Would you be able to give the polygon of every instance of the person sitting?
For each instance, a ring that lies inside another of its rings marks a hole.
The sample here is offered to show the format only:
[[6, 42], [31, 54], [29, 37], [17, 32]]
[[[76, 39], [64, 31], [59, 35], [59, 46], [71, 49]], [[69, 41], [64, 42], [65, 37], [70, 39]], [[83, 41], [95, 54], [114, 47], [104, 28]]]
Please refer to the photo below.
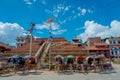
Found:
[[73, 67], [73, 59], [72, 58], [68, 58], [67, 63], [67, 65], [70, 69], [71, 71]]
[[69, 58], [68, 59], [67, 64], [73, 64], [73, 59]]
[[57, 71], [58, 73], [60, 69], [61, 70], [63, 67], [63, 60], [60, 58], [56, 58], [56, 64], [55, 68]]
[[77, 64], [83, 64], [83, 61], [80, 59], [78, 59]]
[[29, 63], [31, 64], [35, 64], [36, 62], [35, 63], [35, 58], [31, 57], [30, 59], [29, 57]]
[[63, 62], [61, 58], [58, 58], [57, 61], [59, 64], [63, 64]]
[[20, 57], [18, 60], [18, 64], [21, 65], [25, 65], [25, 63], [24, 58]]
[[82, 72], [84, 72], [84, 68], [83, 61], [82, 59], [78, 59], [77, 62], [77, 68], [81, 68]]
[[88, 65], [88, 68], [91, 70], [93, 59], [92, 58], [88, 58], [88, 63], [87, 61]]

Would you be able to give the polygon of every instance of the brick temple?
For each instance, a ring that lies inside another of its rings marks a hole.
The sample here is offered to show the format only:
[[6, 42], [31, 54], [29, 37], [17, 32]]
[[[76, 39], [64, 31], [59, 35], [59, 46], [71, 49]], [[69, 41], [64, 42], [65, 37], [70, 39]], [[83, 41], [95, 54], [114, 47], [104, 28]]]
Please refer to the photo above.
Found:
[[[70, 42], [63, 37], [59, 38], [52, 38], [51, 53], [52, 56], [59, 55], [57, 54], [64, 56], [71, 55], [76, 56], [81, 55], [85, 56], [93, 54], [103, 54], [107, 57], [110, 57], [109, 52], [110, 52], [109, 45], [106, 43], [101, 42], [101, 38], [100, 37], [88, 38], [86, 43], [81, 43], [79, 39], [77, 38], [73, 38], [72, 41], [74, 42]], [[11, 51], [8, 52], [11, 54], [27, 55], [29, 55], [30, 46], [30, 42], [29, 38], [30, 40], [29, 36], [23, 36], [25, 37], [21, 37], [16, 39], [16, 44], [19, 45], [15, 48], [12, 48]], [[48, 40], [48, 38], [33, 38], [32, 47], [32, 55], [36, 55], [35, 54], [42, 45], [44, 42]]]
[[[82, 43], [78, 43], [78, 42], [73, 40], [73, 43], [70, 42], [64, 38], [52, 38], [51, 52], [52, 56], [54, 56], [58, 54], [61, 55], [65, 56], [68, 55], [76, 55], [74, 56], [79, 55], [87, 55], [87, 50], [84, 49], [86, 48], [84, 48]], [[20, 36], [20, 39], [17, 39], [17, 42], [16, 42], [18, 46], [17, 47], [12, 49], [10, 52], [11, 54], [15, 53], [13, 54], [28, 55], [29, 54], [30, 44], [31, 43], [25, 43], [29, 41], [25, 40], [27, 39], [30, 39], [26, 37], [27, 38], [25, 39], [25, 37], [24, 36], [22, 40]], [[43, 43], [44, 42], [48, 40], [48, 38], [37, 38], [33, 40], [32, 47], [32, 55], [34, 55], [42, 45]]]

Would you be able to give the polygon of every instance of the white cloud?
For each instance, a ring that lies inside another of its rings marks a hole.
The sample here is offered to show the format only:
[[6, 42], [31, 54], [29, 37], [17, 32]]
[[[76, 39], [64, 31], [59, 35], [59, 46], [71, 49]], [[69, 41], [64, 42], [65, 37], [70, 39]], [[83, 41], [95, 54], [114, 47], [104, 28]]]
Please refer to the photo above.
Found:
[[[36, 29], [42, 29], [40, 30], [44, 29], [49, 30], [50, 28], [50, 24], [46, 23], [42, 24], [36, 24]], [[57, 23], [53, 23], [51, 24], [52, 30], [56, 30], [59, 29], [59, 25]]]
[[77, 28], [74, 30], [78, 31], [86, 28], [84, 27], [79, 27], [81, 28]]
[[79, 12], [77, 16], [81, 16], [81, 14]]
[[42, 29], [40, 30], [44, 29], [48, 29], [47, 30], [49, 29], [49, 25], [45, 23], [44, 25], [42, 24], [36, 24], [36, 29]]
[[73, 15], [75, 12], [73, 9], [72, 11]]
[[46, 10], [44, 11], [50, 15], [52, 15], [53, 14], [51, 10], [45, 9]]
[[69, 10], [69, 6], [66, 6], [64, 10], [67, 11]]
[[91, 10], [89, 8], [88, 10], [84, 8], [82, 8], [79, 6], [78, 5], [76, 12], [76, 13], [79, 12], [79, 15], [78, 16], [82, 15], [80, 16], [87, 14], [85, 13], [90, 13]]
[[81, 10], [80, 6], [76, 8], [79, 10]]
[[89, 13], [91, 13], [93, 12], [89, 9], [87, 9], [88, 14]]
[[30, 5], [31, 5], [37, 1], [38, 0], [24, 0], [25, 4]]
[[64, 21], [57, 21], [61, 24], [62, 24], [66, 23], [66, 20], [62, 20]]
[[[53, 8], [53, 11], [46, 9], [45, 8], [45, 12], [49, 14], [49, 15], [53, 15], [55, 18], [63, 16], [65, 18], [59, 22], [63, 21], [67, 22], [68, 21], [75, 20], [76, 18], [80, 18], [82, 16], [86, 15], [88, 13], [92, 13], [92, 10], [88, 9], [82, 8], [79, 6], [75, 6], [77, 7], [70, 5], [57, 4], [57, 6], [56, 4]], [[68, 15], [67, 12], [70, 14], [72, 15]]]
[[29, 2], [26, 2], [26, 4], [31, 5], [33, 3]]
[[77, 8], [71, 11], [72, 13], [71, 17], [68, 18], [71, 18], [72, 16], [72, 19], [69, 19], [69, 21], [74, 20], [77, 18], [81, 18], [79, 17], [84, 16], [89, 13], [92, 13], [92, 10], [83, 8], [82, 9], [79, 5]]
[[105, 26], [97, 23], [93, 21], [86, 21], [84, 27], [85, 27], [85, 31], [79, 35], [77, 36], [80, 37], [85, 41], [88, 37], [98, 37], [98, 36], [102, 38], [113, 36], [114, 37], [120, 36], [120, 31], [119, 33], [120, 27], [120, 21], [114, 20], [113, 20], [110, 25], [111, 26]]
[[63, 16], [68, 10], [69, 12], [69, 10], [71, 6], [70, 5], [66, 6], [61, 4], [59, 4], [53, 7], [53, 14], [56, 18], [57, 17], [62, 14]]
[[44, 0], [42, 0], [42, 4], [45, 5], [46, 5], [46, 1]]
[[68, 30], [66, 29], [62, 29], [64, 30], [60, 30], [54, 31], [51, 33], [54, 35], [58, 35], [62, 34]]
[[15, 45], [16, 40], [15, 40], [17, 36], [23, 35], [24, 33], [23, 34], [24, 31], [23, 26], [22, 28], [19, 24], [15, 23], [6, 23], [0, 22], [0, 41], [6, 43], [6, 44]]
[[24, 0], [25, 4], [30, 5], [33, 3], [29, 0]]
[[87, 9], [82, 9], [81, 12], [82, 15], [85, 15], [87, 11], [85, 10]]
[[77, 15], [74, 15], [73, 18], [77, 18]]
[[[52, 34], [54, 35], [58, 35], [62, 34], [68, 30], [64, 29], [60, 29], [60, 27], [57, 23], [53, 23], [51, 24], [52, 30]], [[35, 28], [39, 30], [49, 30], [50, 28], [50, 24], [45, 23], [43, 24], [36, 24]], [[41, 31], [40, 33], [42, 33]]]
[[35, 2], [38, 0], [33, 0]]
[[111, 26], [110, 31], [112, 34], [112, 36], [120, 36], [120, 21], [114, 20], [113, 20], [110, 25]]

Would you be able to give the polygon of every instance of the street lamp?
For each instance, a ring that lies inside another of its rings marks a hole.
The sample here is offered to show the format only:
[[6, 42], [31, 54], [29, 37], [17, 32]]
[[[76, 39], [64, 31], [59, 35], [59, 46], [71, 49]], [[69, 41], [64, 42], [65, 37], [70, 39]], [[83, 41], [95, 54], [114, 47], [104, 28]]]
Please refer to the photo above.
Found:
[[50, 24], [54, 21], [54, 17], [50, 18], [46, 21], [49, 25], [50, 23], [49, 34], [49, 40], [50, 44], [49, 55], [49, 71], [51, 67], [51, 50], [52, 38], [52, 24]]
[[32, 36], [35, 24], [34, 22], [31, 22], [31, 25], [29, 29], [28, 30], [30, 33], [30, 47], [29, 54], [31, 57], [32, 51]]

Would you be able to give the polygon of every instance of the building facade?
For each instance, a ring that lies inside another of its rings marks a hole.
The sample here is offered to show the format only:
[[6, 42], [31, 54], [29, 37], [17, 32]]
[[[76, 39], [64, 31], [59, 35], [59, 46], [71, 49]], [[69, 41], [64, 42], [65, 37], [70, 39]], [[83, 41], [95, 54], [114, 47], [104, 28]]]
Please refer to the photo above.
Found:
[[109, 58], [110, 56], [110, 51], [109, 44], [105, 43], [103, 43], [101, 42], [101, 38], [99, 37], [91, 37], [93, 38], [88, 38], [87, 40], [87, 44], [88, 46], [86, 48], [89, 55], [95, 55], [104, 54], [105, 57]]
[[106, 41], [104, 41], [110, 45], [110, 56], [113, 58], [120, 58], [120, 37], [114, 37], [106, 39]]
[[[83, 47], [81, 43], [77, 43], [76, 41], [73, 43], [70, 42], [64, 38], [52, 38], [51, 53], [52, 56], [60, 55], [64, 56], [71, 55], [77, 56], [78, 55], [87, 55], [87, 52]], [[18, 54], [16, 53], [20, 54], [19, 53], [22, 55], [27, 55], [29, 52], [30, 47], [30, 43], [25, 43], [27, 44], [23, 43], [25, 44], [16, 48], [13, 48], [11, 52], [12, 53]], [[42, 45], [42, 43], [48, 40], [48, 38], [36, 38], [32, 43], [32, 54], [34, 55]]]
[[10, 51], [11, 50], [9, 46], [2, 42], [0, 42], [0, 54], [5, 52], [6, 51]]
[[87, 46], [94, 46], [94, 43], [101, 43], [101, 38], [99, 37], [91, 37], [87, 39]]
[[[25, 44], [30, 43], [30, 35], [26, 35], [26, 36], [17, 37], [16, 40], [16, 46], [19, 47], [24, 45]], [[33, 39], [34, 41], [34, 36]]]

